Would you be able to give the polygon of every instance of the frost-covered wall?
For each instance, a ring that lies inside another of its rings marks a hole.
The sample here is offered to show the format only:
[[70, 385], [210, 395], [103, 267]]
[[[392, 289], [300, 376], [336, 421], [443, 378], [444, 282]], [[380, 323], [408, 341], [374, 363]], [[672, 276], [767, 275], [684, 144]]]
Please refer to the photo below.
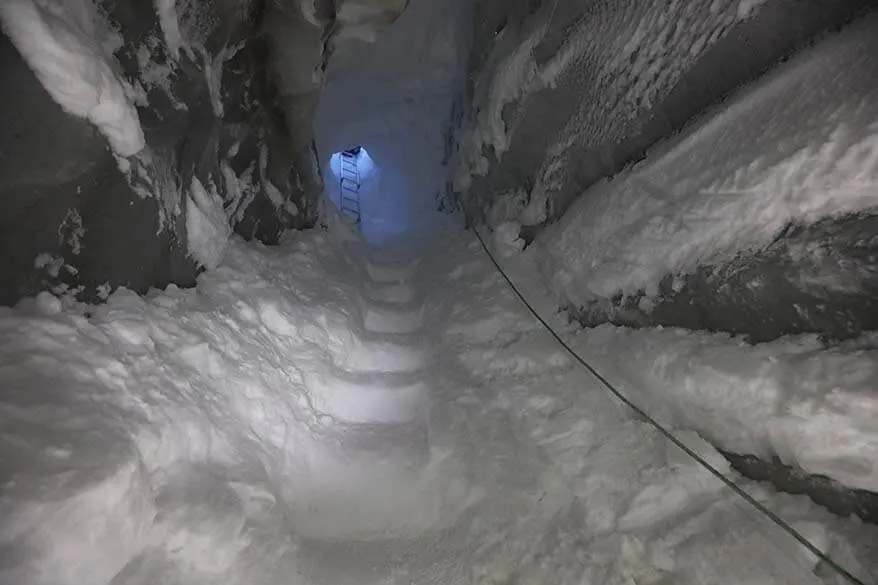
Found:
[[[458, 131], [455, 187], [470, 219], [498, 226], [510, 220], [526, 242], [534, 241], [544, 250], [546, 271], [560, 305], [570, 308], [587, 326], [608, 322], [631, 326], [671, 325], [746, 335], [754, 342], [810, 331], [837, 338], [876, 328], [874, 212], [870, 215], [874, 142], [872, 48], [862, 43], [832, 56], [816, 56], [791, 73], [778, 73], [783, 61], [861, 16], [873, 3], [862, 1], [725, 0], [640, 2], [631, 1], [576, 3], [481, 0], [477, 3], [476, 34], [469, 65], [473, 75], [466, 121]], [[683, 148], [661, 142], [677, 134], [686, 136]], [[752, 94], [742, 87], [765, 82]], [[648, 167], [664, 169], [657, 176]]]
[[10, 304], [45, 287], [65, 287], [94, 298], [121, 284], [140, 290], [169, 283], [192, 284], [199, 266], [213, 267], [221, 256], [230, 231], [272, 242], [283, 229], [310, 225], [315, 219], [319, 183], [312, 153], [307, 165], [301, 164], [265, 64], [271, 48], [261, 36], [264, 6], [260, 1], [137, 0], [112, 2], [85, 0], [11, 0], [0, 5], [4, 34], [0, 39], [0, 57], [4, 70], [0, 171], [3, 208], [0, 212], [0, 246], [2, 250], [0, 304]]
[[878, 133], [878, 14], [862, 18], [797, 55], [729, 99], [676, 137], [652, 149], [644, 161], [609, 181], [601, 181], [576, 201], [561, 220], [547, 229], [534, 243], [546, 253], [546, 270], [562, 303], [575, 306], [588, 324], [610, 320], [620, 324], [673, 325], [748, 334], [752, 342], [766, 341], [784, 334], [814, 332], [835, 340], [878, 328]]
[[460, 133], [461, 150], [455, 185], [472, 215], [484, 216], [495, 200], [510, 196], [513, 207], [531, 206], [524, 223], [539, 224], [559, 218], [574, 199], [590, 185], [642, 157], [647, 147], [682, 127], [684, 123], [742, 83], [753, 78], [814, 35], [845, 20], [869, 2], [858, 0], [796, 2], [792, 0], [664, 0], [653, 2], [596, 0], [591, 2], [477, 0], [476, 5], [476, 32], [470, 61], [472, 109], [469, 122]]

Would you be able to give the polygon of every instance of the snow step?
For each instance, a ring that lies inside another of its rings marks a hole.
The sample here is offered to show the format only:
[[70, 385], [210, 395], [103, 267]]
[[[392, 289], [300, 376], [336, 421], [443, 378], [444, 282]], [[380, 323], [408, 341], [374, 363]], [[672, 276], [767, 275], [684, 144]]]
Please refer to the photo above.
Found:
[[400, 263], [375, 263], [367, 260], [366, 265], [366, 270], [369, 276], [373, 281], [381, 283], [392, 282], [401, 282], [410, 280], [418, 268], [418, 262]]
[[411, 302], [416, 298], [417, 294], [414, 288], [410, 285], [406, 283], [399, 283], [381, 284], [367, 283], [364, 287], [362, 296], [371, 300], [392, 303], [407, 303]]
[[387, 340], [373, 340], [360, 338], [355, 346], [343, 356], [337, 359], [336, 365], [348, 370], [372, 373], [377, 372], [413, 372], [423, 367], [426, 360], [426, 353], [421, 346]]
[[398, 263], [415, 262], [419, 262], [419, 255], [415, 250], [410, 247], [390, 246], [377, 246], [373, 245], [365, 248], [365, 258], [369, 261], [376, 264]]
[[363, 320], [364, 328], [368, 331], [379, 333], [392, 333], [407, 334], [416, 332], [421, 328], [423, 320], [423, 311], [420, 305], [408, 310], [366, 304], [363, 308]]
[[372, 343], [388, 343], [424, 348], [425, 356], [428, 352], [427, 348], [430, 344], [422, 329], [417, 331], [405, 334], [397, 333], [386, 333], [371, 331], [364, 329], [357, 333], [357, 337], [362, 340]]
[[366, 424], [371, 423], [405, 423], [418, 419], [425, 411], [429, 390], [423, 381], [412, 381], [393, 384], [392, 376], [386, 376], [386, 379], [349, 379], [331, 374], [306, 378], [305, 383], [311, 396], [312, 403], [317, 410], [341, 422]]
[[426, 420], [425, 416], [406, 423], [380, 424], [337, 424], [331, 430], [333, 442], [341, 447], [342, 451], [349, 460], [348, 465], [359, 463], [373, 468], [385, 465], [392, 467], [411, 469], [419, 468], [428, 462], [430, 452]]
[[[454, 479], [444, 465], [433, 471], [426, 430], [403, 434], [376, 432], [375, 444], [367, 449], [360, 446], [361, 432], [355, 430], [352, 437], [343, 437], [340, 444], [333, 434], [315, 436], [316, 443], [308, 446], [307, 472], [291, 476], [285, 484], [284, 495], [295, 531], [301, 537], [315, 539], [368, 541], [412, 537], [431, 529], [444, 527], [443, 521], [457, 517], [454, 510], [445, 510], [444, 501], [465, 499], [466, 494], [451, 493], [448, 484]], [[364, 583], [361, 578], [351, 583]]]

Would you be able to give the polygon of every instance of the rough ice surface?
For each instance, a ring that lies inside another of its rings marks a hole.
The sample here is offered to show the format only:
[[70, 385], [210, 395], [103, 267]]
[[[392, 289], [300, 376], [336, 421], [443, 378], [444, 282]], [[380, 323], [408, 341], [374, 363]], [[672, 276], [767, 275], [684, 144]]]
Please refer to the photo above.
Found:
[[[0, 565], [0, 582], [63, 585], [224, 582], [229, 584], [490, 583], [524, 582], [579, 583], [817, 583], [815, 556], [752, 510], [691, 459], [617, 405], [528, 314], [469, 236], [454, 234], [416, 264], [383, 250], [368, 250], [334, 229], [291, 235], [274, 249], [233, 239], [218, 267], [201, 275], [196, 289], [153, 290], [143, 298], [121, 288], [96, 307], [46, 293], [0, 311], [0, 418], [4, 477], [0, 508], [0, 544], [11, 552]], [[876, 576], [876, 527], [831, 515], [802, 497], [778, 494], [737, 477], [710, 444], [691, 430], [678, 430], [681, 440], [763, 502], [848, 569], [867, 581]], [[552, 306], [526, 253], [505, 260], [514, 278], [530, 276], [525, 292], [541, 309]], [[662, 362], [679, 377], [699, 371], [699, 351], [660, 340], [665, 356], [688, 354], [697, 361]], [[726, 415], [726, 386], [692, 397], [707, 414]], [[620, 366], [644, 357], [614, 354], [623, 337], [593, 332]], [[809, 431], [833, 436], [824, 416]], [[744, 401], [737, 420], [747, 425], [744, 406], [759, 414], [758, 406]], [[775, 371], [762, 369], [765, 379], [784, 375], [783, 358]], [[826, 368], [844, 368], [825, 355]], [[406, 332], [387, 332], [404, 321]], [[666, 405], [680, 407], [669, 394]]]
[[559, 223], [551, 228], [542, 242], [548, 258], [547, 271], [560, 298], [578, 307], [597, 297], [632, 294], [642, 290], [651, 296], [665, 275], [693, 272], [699, 265], [722, 263], [765, 247], [791, 222], [807, 224], [829, 217], [875, 210], [878, 205], [878, 75], [878, 19], [871, 16], [799, 55], [737, 94], [680, 136], [656, 147], [644, 162], [612, 180], [600, 183], [582, 195]]
[[565, 169], [583, 162], [566, 158], [574, 144], [596, 147], [621, 141], [633, 130], [642, 114], [661, 102], [690, 67], [737, 23], [759, 10], [752, 0], [716, 0], [712, 2], [691, 2], [683, 0], [665, 0], [647, 3], [633, 1], [596, 3], [580, 15], [563, 26], [556, 23], [567, 16], [572, 6], [546, 1], [520, 27], [506, 26], [498, 32], [486, 61], [478, 69], [474, 84], [475, 101], [470, 123], [461, 133], [461, 152], [455, 176], [455, 188], [466, 194], [475, 175], [487, 175], [491, 165], [487, 155], [499, 161], [508, 151], [518, 129], [519, 114], [529, 106], [529, 99], [545, 88], [566, 92], [575, 106], [556, 135], [548, 136], [551, 147], [543, 151], [528, 151], [528, 156], [539, 161], [532, 197], [543, 197], [560, 186]]

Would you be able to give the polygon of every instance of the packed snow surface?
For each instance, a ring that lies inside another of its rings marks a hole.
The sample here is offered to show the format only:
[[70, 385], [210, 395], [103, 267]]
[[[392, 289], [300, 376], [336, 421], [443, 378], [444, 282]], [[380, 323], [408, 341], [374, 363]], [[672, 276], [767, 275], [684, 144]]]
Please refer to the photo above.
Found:
[[592, 300], [645, 291], [648, 296], [656, 293], [660, 279], [669, 274], [687, 274], [704, 264], [720, 264], [767, 246], [790, 223], [808, 224], [824, 218], [878, 209], [878, 65], [878, 17], [871, 15], [798, 55], [741, 92], [678, 137], [656, 148], [642, 164], [583, 193], [559, 223], [549, 229], [542, 241], [547, 257], [546, 270], [559, 297], [578, 307]]
[[[616, 404], [525, 311], [469, 235], [455, 234], [415, 264], [403, 253], [367, 249], [332, 230], [293, 234], [274, 249], [231, 239], [217, 268], [201, 275], [196, 288], [155, 290], [142, 297], [120, 288], [98, 307], [45, 293], [0, 311], [0, 451], [4, 473], [0, 503], [0, 583], [66, 585], [169, 583], [279, 584], [544, 583], [596, 584], [817, 583], [817, 558], [749, 508], [706, 471]], [[878, 576], [878, 528], [831, 515], [803, 497], [778, 494], [737, 477], [710, 444], [691, 430], [678, 429], [680, 439], [786, 519], [809, 540], [869, 583]], [[723, 414], [725, 386], [701, 396], [698, 408]], [[526, 253], [508, 259], [515, 276], [535, 274]], [[529, 293], [540, 308], [552, 306], [542, 284], [531, 277]], [[607, 330], [595, 338], [624, 348], [624, 336]], [[691, 351], [681, 341], [668, 353]]]

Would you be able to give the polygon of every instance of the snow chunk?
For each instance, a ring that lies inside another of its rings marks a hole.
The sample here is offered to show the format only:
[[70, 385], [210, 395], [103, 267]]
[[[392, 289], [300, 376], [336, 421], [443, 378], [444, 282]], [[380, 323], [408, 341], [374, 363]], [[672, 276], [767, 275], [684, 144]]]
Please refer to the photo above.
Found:
[[43, 291], [38, 294], [36, 298], [36, 306], [40, 312], [46, 315], [55, 315], [61, 313], [62, 307], [60, 300], [55, 296], [49, 292]]
[[71, 208], [66, 213], [57, 231], [58, 235], [58, 243], [65, 243], [70, 247], [73, 254], [78, 255], [81, 251], [81, 241], [85, 234], [85, 230], [83, 226], [82, 219], [77, 209]]
[[211, 191], [207, 191], [198, 178], [193, 176], [191, 186], [190, 195], [187, 201], [187, 214], [186, 221], [188, 254], [202, 266], [209, 270], [215, 269], [221, 261], [232, 231], [225, 213], [222, 200], [216, 192], [215, 186], [211, 183]]
[[172, 58], [176, 61], [179, 57], [180, 52], [184, 45], [180, 29], [176, 6], [176, 0], [154, 0], [156, 11], [168, 51]]
[[503, 258], [509, 258], [519, 253], [525, 247], [525, 242], [519, 237], [521, 226], [518, 222], [507, 221], [501, 224], [496, 227], [492, 238], [492, 244], [494, 249], [499, 256]]
[[38, 269], [45, 269], [53, 277], [57, 277], [60, 273], [61, 268], [64, 266], [64, 258], [60, 256], [55, 256], [49, 253], [45, 252], [37, 256], [34, 261], [34, 267]]
[[225, 188], [227, 214], [232, 225], [236, 224], [242, 220], [250, 203], [254, 200], [258, 189], [253, 183], [253, 173], [255, 161], [239, 177], [226, 161], [221, 161], [220, 166]]

